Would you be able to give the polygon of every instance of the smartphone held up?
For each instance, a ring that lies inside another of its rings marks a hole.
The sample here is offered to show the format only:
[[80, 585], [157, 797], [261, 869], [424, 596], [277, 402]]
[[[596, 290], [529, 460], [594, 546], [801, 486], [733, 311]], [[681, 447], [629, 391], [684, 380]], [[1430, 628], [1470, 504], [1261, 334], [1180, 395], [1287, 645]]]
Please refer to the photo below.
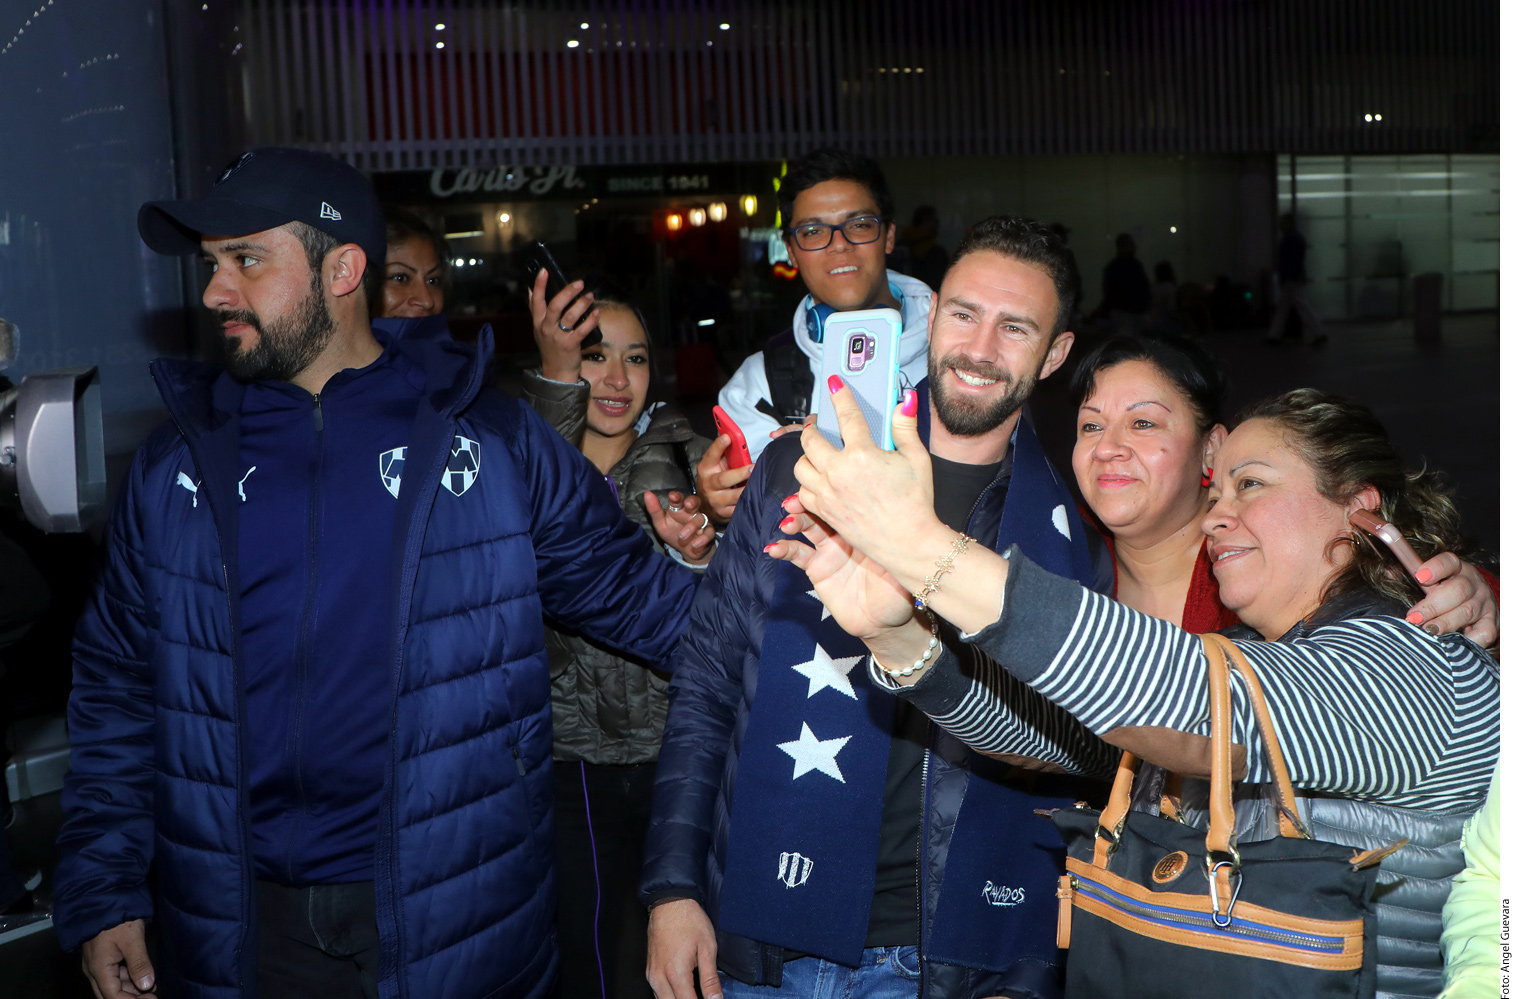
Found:
[[[891, 415], [900, 398], [899, 350], [902, 333], [902, 317], [897, 310], [884, 308], [832, 314], [826, 319], [823, 333], [821, 382], [825, 385], [834, 374], [846, 384], [867, 421], [872, 439], [880, 448], [893, 450]], [[835, 407], [824, 400], [818, 411], [817, 428], [832, 444], [841, 447], [842, 441]]]
[[[569, 283], [562, 269], [545, 243], [539, 240], [535, 240], [525, 248], [523, 264], [529, 285], [534, 285], [540, 272], [547, 271], [547, 282], [545, 292], [545, 300], [549, 302], [565, 289]], [[581, 349], [591, 347], [601, 342], [604, 334], [596, 327], [586, 335], [580, 345]], [[565, 313], [572, 304], [565, 305]], [[579, 296], [576, 296], [573, 301], [577, 301]]]

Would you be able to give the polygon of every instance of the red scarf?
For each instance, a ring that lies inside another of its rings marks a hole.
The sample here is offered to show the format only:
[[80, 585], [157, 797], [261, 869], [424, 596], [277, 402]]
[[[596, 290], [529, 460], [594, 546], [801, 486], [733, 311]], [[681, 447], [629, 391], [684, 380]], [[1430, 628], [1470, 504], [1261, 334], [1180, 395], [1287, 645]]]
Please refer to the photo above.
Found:
[[[1181, 627], [1187, 632], [1198, 634], [1219, 631], [1239, 623], [1238, 617], [1220, 601], [1217, 581], [1213, 573], [1213, 566], [1203, 545], [1198, 554], [1186, 597]], [[1081, 504], [1080, 511], [1088, 522], [1099, 530], [1111, 557], [1115, 583], [1111, 596], [1118, 600], [1119, 580], [1119, 564], [1116, 554], [1114, 537], [1098, 520], [1089, 509]]]

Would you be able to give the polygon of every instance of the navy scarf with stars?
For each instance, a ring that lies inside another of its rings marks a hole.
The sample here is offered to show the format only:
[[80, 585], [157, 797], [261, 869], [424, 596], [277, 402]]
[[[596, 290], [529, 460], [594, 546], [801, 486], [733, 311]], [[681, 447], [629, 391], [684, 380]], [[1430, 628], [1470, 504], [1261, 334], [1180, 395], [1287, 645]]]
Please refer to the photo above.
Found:
[[[722, 930], [851, 966], [860, 962], [873, 899], [886, 772], [897, 700], [868, 680], [866, 645], [841, 629], [815, 596], [803, 571], [783, 562], [768, 609], [756, 691], [737, 770], [717, 921]], [[1004, 969], [1031, 952], [1054, 962], [1055, 890], [1061, 846], [1052, 824], [1034, 816], [1034, 809], [1069, 803], [1044, 799], [971, 775], [959, 806], [926, 957], [981, 968]], [[1002, 551], [1014, 543], [1047, 570], [1090, 584], [1090, 558], [1072, 498], [1041, 450], [1027, 415], [1022, 413], [1010, 458], [1012, 472], [999, 522], [976, 513], [973, 523], [999, 529], [992, 538], [981, 528], [979, 540]]]

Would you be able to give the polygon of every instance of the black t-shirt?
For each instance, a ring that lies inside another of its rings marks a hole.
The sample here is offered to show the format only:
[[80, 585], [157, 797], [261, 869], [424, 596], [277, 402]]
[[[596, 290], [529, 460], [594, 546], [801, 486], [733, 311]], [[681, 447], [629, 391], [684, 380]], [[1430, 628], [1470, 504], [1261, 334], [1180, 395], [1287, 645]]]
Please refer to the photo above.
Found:
[[[916, 946], [919, 936], [919, 909], [917, 873], [924, 804], [926, 749], [930, 733], [930, 722], [922, 712], [901, 700], [897, 706], [888, 762], [873, 902], [865, 947]], [[973, 465], [954, 462], [932, 455], [936, 516], [955, 530], [964, 531], [976, 502], [998, 473], [1001, 464]]]

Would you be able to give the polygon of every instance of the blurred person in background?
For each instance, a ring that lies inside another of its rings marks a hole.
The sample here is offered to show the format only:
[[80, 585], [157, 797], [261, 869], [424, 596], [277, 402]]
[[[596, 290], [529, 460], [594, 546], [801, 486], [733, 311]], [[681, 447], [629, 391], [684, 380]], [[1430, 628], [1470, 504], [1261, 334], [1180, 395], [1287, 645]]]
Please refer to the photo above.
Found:
[[387, 245], [382, 306], [376, 317], [395, 318], [418, 318], [440, 314], [444, 308], [444, 288], [448, 272], [446, 247], [440, 236], [422, 219], [412, 213], [393, 206], [386, 206], [383, 211]]
[[[647, 910], [636, 899], [644, 842], [650, 816], [657, 757], [667, 710], [668, 674], [549, 621], [546, 626], [552, 702], [558, 874], [558, 937], [561, 957], [559, 995], [567, 999], [645, 996]], [[666, 543], [668, 556], [702, 570], [713, 553], [715, 531], [707, 516], [694, 514], [695, 461], [709, 445], [674, 406], [650, 400], [654, 383], [650, 338], [641, 313], [624, 293], [602, 280], [577, 281], [547, 301], [545, 269], [529, 292], [533, 329], [543, 365], [524, 373], [523, 397], [605, 476], [602, 486], [652, 541]], [[595, 328], [603, 334], [599, 343], [581, 349], [584, 336]]]
[[[886, 269], [886, 256], [895, 246], [894, 203], [886, 179], [876, 162], [858, 154], [824, 147], [791, 162], [779, 186], [778, 197], [785, 244], [808, 292], [795, 311], [791, 328], [771, 338], [763, 350], [747, 357], [718, 395], [721, 407], [742, 430], [754, 461], [768, 444], [772, 431], [800, 423], [821, 403], [822, 387], [818, 384], [825, 319], [833, 313], [888, 307], [901, 311], [904, 328], [898, 358], [906, 380], [912, 385], [925, 375], [931, 288], [917, 279]], [[725, 453], [731, 441], [721, 434], [699, 462], [699, 490], [703, 509], [719, 526], [729, 520], [752, 466], [729, 470]]]
[[1154, 266], [1152, 292], [1152, 303], [1148, 318], [1148, 329], [1172, 332], [1180, 332], [1182, 328], [1178, 311], [1178, 284], [1176, 278], [1176, 272], [1171, 262], [1162, 261]]
[[1272, 343], [1282, 342], [1285, 324], [1291, 312], [1297, 313], [1310, 345], [1322, 345], [1328, 338], [1317, 314], [1304, 295], [1304, 286], [1308, 280], [1304, 263], [1308, 245], [1300, 232], [1294, 214], [1288, 213], [1279, 218], [1279, 227], [1282, 234], [1277, 249], [1277, 274], [1278, 300], [1266, 339]]
[[1116, 238], [1116, 256], [1107, 263], [1102, 276], [1102, 301], [1097, 311], [1110, 317], [1116, 332], [1136, 332], [1142, 319], [1152, 304], [1152, 292], [1144, 267], [1136, 256], [1136, 242], [1129, 233], [1121, 233]]
[[949, 262], [949, 254], [937, 241], [940, 229], [940, 220], [934, 206], [924, 205], [918, 207], [913, 214], [911, 225], [905, 230], [903, 241], [908, 247], [910, 275], [923, 282], [934, 292], [938, 291]]
[[[481, 387], [491, 338], [469, 345], [403, 335], [418, 319], [370, 321], [383, 293], [385, 225], [370, 183], [349, 165], [309, 150], [257, 148], [229, 165], [204, 199], [144, 204], [137, 225], [148, 247], [164, 254], [200, 253], [208, 268], [203, 301], [224, 326], [227, 365], [159, 359], [152, 370], [172, 417], [139, 448], [108, 528], [100, 584], [76, 631], [69, 722], [72, 770], [65, 781], [54, 907], [59, 943], [80, 949], [91, 986], [105, 998], [162, 989], [186, 996], [368, 997], [406, 993], [436, 999], [545, 996], [555, 978], [550, 681], [541, 623], [543, 614], [651, 664], [669, 659], [693, 594], [694, 576], [657, 553], [579, 453], [523, 403]], [[149, 918], [161, 943], [156, 967], [144, 945]]]

